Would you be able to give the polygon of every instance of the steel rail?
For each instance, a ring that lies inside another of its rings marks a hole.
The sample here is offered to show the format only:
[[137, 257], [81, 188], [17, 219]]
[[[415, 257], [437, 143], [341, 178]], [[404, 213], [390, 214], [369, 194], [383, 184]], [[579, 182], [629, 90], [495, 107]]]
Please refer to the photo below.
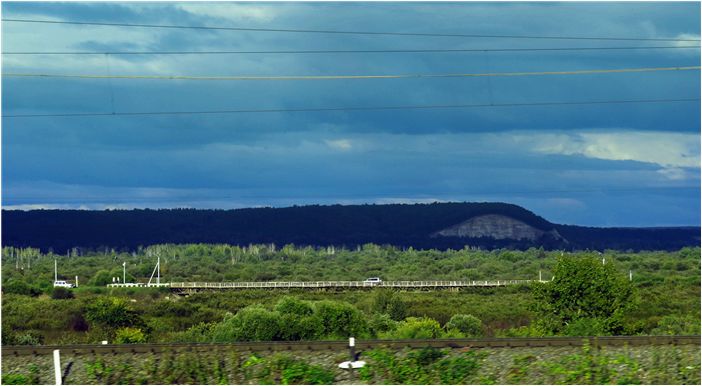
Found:
[[[2, 356], [51, 355], [57, 348], [67, 355], [84, 355], [130, 353], [132, 354], [174, 352], [184, 351], [189, 352], [231, 351], [250, 352], [311, 351], [343, 351], [348, 349], [348, 341], [290, 341], [286, 342], [244, 342], [211, 344], [193, 343], [163, 344], [75, 345], [2, 346]], [[356, 350], [363, 350], [383, 347], [396, 349], [407, 348], [508, 348], [531, 347], [578, 347], [587, 343], [594, 347], [615, 346], [676, 345], [700, 345], [700, 336], [606, 336], [604, 337], [566, 337], [453, 339], [395, 340], [356, 340]]]

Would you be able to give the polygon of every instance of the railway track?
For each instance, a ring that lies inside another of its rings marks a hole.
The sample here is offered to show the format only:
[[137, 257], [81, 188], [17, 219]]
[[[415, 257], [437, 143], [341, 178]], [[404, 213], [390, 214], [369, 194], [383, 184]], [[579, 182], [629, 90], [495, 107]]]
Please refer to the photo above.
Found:
[[[537, 338], [504, 338], [456, 339], [398, 340], [356, 340], [356, 350], [362, 350], [382, 347], [393, 348], [423, 348], [427, 347], [442, 348], [506, 348], [529, 347], [557, 347], [580, 346], [587, 343], [594, 347], [614, 346], [671, 345], [700, 345], [700, 336], [615, 336], [611, 337], [559, 337]], [[53, 350], [59, 349], [63, 355], [84, 355], [99, 354], [183, 352], [239, 351], [258, 352], [300, 351], [316, 351], [325, 350], [342, 351], [348, 348], [348, 341], [293, 341], [289, 342], [243, 342], [220, 344], [136, 344], [110, 345], [57, 345], [35, 346], [2, 346], [2, 356], [52, 355]]]

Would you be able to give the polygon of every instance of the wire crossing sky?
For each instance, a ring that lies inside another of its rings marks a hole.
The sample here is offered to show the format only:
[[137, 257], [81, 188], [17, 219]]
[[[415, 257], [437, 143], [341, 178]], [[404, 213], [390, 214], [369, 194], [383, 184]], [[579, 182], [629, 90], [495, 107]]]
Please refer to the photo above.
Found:
[[316, 204], [409, 203], [444, 201], [497, 201], [519, 204], [553, 222], [600, 226], [700, 225], [700, 5], [696, 3], [180, 3], [2, 3], [3, 63], [3, 208], [227, 208]]
[[33, 23], [74, 25], [120, 27], [183, 29], [229, 31], [277, 32], [294, 33], [343, 34], [358, 35], [416, 36], [433, 37], [452, 37], [485, 38], [528, 39], [563, 40], [599, 40], [632, 41], [663, 41], [686, 42], [699, 42], [701, 39], [671, 38], [629, 37], [616, 37], [608, 36], [604, 37], [582, 36], [548, 36], [526, 35], [496, 35], [474, 34], [440, 33], [386, 32], [388, 31], [360, 31], [326, 30], [294, 29], [256, 28], [181, 25], [145, 24], [123, 23], [89, 22], [71, 21], [38, 20], [28, 19], [8, 19], [1, 19], [6, 22]]
[[633, 68], [615, 69], [600, 69], [565, 71], [508, 72], [496, 73], [465, 73], [443, 74], [394, 74], [372, 75], [286, 75], [264, 76], [197, 76], [175, 75], [107, 75], [85, 74], [42, 74], [20, 73], [3, 73], [3, 77], [24, 77], [67, 78], [100, 79], [144, 79], [167, 80], [213, 80], [217, 81], [240, 80], [324, 80], [347, 79], [397, 79], [420, 78], [447, 78], [470, 77], [496, 77], [519, 76], [567, 75], [622, 73], [668, 71], [680, 71], [699, 70], [701, 66], [683, 66], [681, 67]]

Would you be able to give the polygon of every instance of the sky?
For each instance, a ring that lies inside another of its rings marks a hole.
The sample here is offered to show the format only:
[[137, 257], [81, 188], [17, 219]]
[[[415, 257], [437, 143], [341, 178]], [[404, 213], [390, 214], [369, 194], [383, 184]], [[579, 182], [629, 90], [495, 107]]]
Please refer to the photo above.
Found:
[[[224, 2], [2, 3], [2, 19], [302, 30], [390, 32], [473, 36], [436, 36], [286, 32], [2, 22], [2, 205], [4, 209], [73, 208], [229, 208], [323, 204], [467, 202], [505, 202], [518, 204], [555, 223], [595, 226], [700, 226], [700, 71], [696, 70], [513, 76], [266, 80], [138, 79], [109, 76], [284, 76], [511, 73], [700, 66], [699, 41], [679, 41], [700, 38], [700, 6], [698, 2], [601, 3], [303, 3]], [[482, 107], [370, 110], [298, 111], [187, 114], [125, 115], [121, 113], [296, 109], [441, 105], [478, 105]], [[429, 50], [477, 49], [470, 52], [413, 52], [279, 53], [298, 50]], [[502, 48], [667, 47], [630, 50], [493, 51]], [[692, 101], [542, 105], [534, 103], [697, 99]], [[533, 39], [514, 36], [674, 39], [678, 41], [640, 40]], [[278, 53], [154, 54], [166, 51], [274, 51]], [[108, 76], [99, 78], [18, 77], [7, 74], [51, 74]], [[20, 55], [16, 52], [89, 52], [95, 55]], [[96, 116], [11, 117], [12, 115], [107, 113]]]

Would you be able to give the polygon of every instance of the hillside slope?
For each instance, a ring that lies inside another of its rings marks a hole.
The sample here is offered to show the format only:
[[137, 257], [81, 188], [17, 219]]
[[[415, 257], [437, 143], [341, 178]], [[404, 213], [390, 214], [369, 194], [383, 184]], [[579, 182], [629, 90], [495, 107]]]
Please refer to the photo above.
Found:
[[[206, 210], [184, 209], [160, 210], [119, 210], [97, 211], [65, 210], [2, 211], [2, 244], [20, 247], [30, 246], [63, 253], [72, 247], [134, 249], [139, 246], [161, 243], [224, 243], [237, 244], [264, 243], [352, 247], [366, 243], [389, 244], [401, 247], [428, 248], [462, 248], [467, 245], [484, 248], [516, 248], [543, 247], [547, 249], [678, 249], [684, 246], [699, 245], [699, 228], [589, 228], [554, 224], [519, 206], [503, 203], [436, 203], [426, 204], [299, 206], [284, 208], [259, 208], [228, 210]], [[504, 224], [521, 229], [522, 235], [504, 229]]]

